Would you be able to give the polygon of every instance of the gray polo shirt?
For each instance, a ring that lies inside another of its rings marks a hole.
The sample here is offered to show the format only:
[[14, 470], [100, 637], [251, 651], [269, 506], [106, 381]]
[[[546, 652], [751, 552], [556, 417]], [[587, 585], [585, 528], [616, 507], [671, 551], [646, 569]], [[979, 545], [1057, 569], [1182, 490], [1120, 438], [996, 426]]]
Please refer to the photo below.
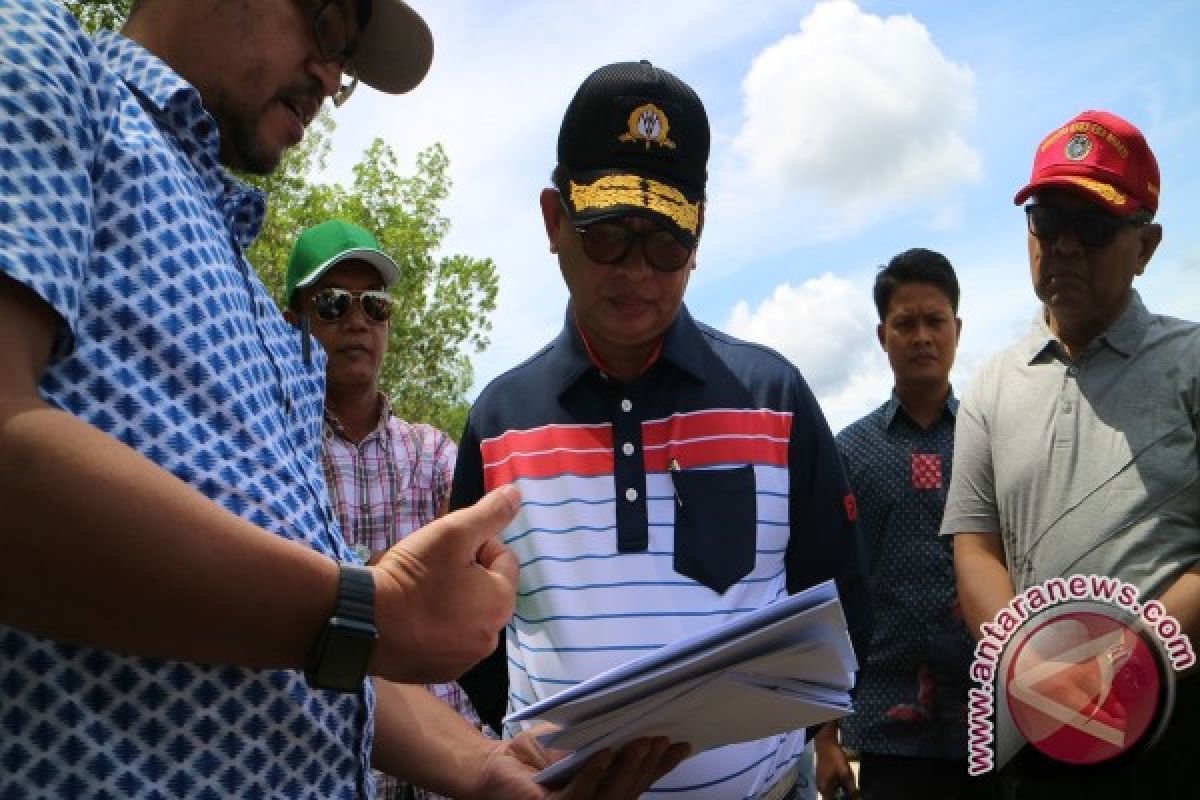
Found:
[[1135, 291], [1126, 312], [1073, 362], [1039, 313], [1029, 334], [989, 361], [972, 381], [958, 414], [953, 473], [940, 533], [975, 532], [1000, 533], [1010, 574], [1017, 592], [1052, 577], [1076, 574], [1111, 574], [1137, 586], [1144, 597], [1159, 597], [1180, 574], [1200, 560], [1200, 462], [1196, 431], [1200, 422], [1200, 325], [1148, 313]]

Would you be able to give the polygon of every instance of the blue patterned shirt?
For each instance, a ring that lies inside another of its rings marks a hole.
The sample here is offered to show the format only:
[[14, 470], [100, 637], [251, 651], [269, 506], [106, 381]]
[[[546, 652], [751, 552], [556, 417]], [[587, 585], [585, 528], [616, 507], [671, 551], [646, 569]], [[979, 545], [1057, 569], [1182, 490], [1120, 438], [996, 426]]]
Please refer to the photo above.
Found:
[[966, 696], [973, 643], [959, 610], [950, 539], [938, 535], [950, 475], [957, 401], [951, 394], [942, 417], [924, 431], [908, 416], [893, 393], [888, 402], [840, 432], [836, 438], [857, 503], [866, 550], [874, 624], [872, 639], [859, 673], [854, 715], [842, 721], [843, 742], [865, 752], [889, 755], [953, 758], [966, 758]]
[[[150, 52], [114, 33], [89, 39], [60, 5], [44, 0], [0, 0], [0, 271], [36, 292], [63, 320], [41, 387], [44, 399], [130, 446], [231, 512], [337, 559], [350, 560], [328, 502], [320, 460], [324, 359], [302, 362], [298, 335], [285, 323], [243, 253], [261, 226], [265, 207], [262, 195], [230, 178], [218, 163], [218, 133], [197, 92]], [[0, 624], [0, 798], [354, 797], [366, 790], [373, 708], [370, 686], [352, 696], [309, 690], [301, 674], [144, 659], [52, 641]]]

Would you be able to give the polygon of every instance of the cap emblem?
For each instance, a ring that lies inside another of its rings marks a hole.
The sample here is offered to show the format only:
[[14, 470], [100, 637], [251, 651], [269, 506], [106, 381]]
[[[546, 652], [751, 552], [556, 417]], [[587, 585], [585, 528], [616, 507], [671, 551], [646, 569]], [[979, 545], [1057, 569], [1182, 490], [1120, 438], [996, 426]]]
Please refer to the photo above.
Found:
[[622, 142], [644, 142], [645, 148], [649, 151], [651, 143], [675, 150], [676, 144], [668, 136], [670, 124], [666, 115], [662, 110], [652, 103], [647, 103], [633, 109], [628, 118], [627, 123], [628, 128], [627, 132], [619, 136], [618, 140]]
[[1072, 161], [1080, 161], [1086, 159], [1093, 147], [1091, 138], [1085, 134], [1081, 133], [1077, 133], [1068, 140], [1064, 152], [1066, 158]]

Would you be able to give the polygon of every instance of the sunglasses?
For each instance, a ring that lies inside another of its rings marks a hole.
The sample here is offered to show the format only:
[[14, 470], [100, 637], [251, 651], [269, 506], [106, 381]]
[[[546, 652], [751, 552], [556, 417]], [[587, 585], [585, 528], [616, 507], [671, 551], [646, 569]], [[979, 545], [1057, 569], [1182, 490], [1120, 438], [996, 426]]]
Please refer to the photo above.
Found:
[[352, 58], [357, 42], [351, 34], [350, 27], [342, 3], [338, 0], [325, 0], [317, 8], [313, 16], [312, 27], [322, 59], [329, 63], [337, 63], [348, 80], [342, 83], [332, 97], [332, 102], [339, 107], [347, 101], [357, 86], [358, 80], [354, 72]]
[[367, 319], [375, 323], [385, 323], [392, 314], [394, 303], [393, 298], [384, 290], [366, 290], [357, 292], [336, 288], [324, 288], [313, 293], [312, 300], [317, 318], [325, 322], [336, 322], [348, 313], [354, 300], [358, 300]]
[[687, 264], [694, 249], [681, 241], [671, 232], [661, 228], [638, 232], [617, 223], [597, 222], [586, 226], [576, 228], [581, 240], [584, 253], [592, 260], [602, 264], [615, 264], [625, 259], [635, 242], [639, 242], [645, 262], [654, 270], [662, 272], [676, 272]]
[[1116, 236], [1123, 228], [1148, 224], [1149, 220], [1138, 214], [1128, 217], [1118, 217], [1098, 210], [1086, 209], [1070, 212], [1058, 206], [1042, 203], [1024, 205], [1029, 232], [1042, 242], [1053, 243], [1069, 229], [1075, 232], [1081, 244], [1088, 249], [1101, 249], [1110, 245]]

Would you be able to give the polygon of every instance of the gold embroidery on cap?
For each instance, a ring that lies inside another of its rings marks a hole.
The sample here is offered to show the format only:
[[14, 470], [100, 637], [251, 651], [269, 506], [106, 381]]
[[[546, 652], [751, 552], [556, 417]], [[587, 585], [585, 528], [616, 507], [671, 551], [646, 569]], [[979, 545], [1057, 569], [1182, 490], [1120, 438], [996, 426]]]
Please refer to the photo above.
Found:
[[641, 207], [662, 215], [670, 219], [683, 230], [695, 235], [699, 224], [699, 203], [692, 203], [677, 189], [657, 181], [629, 175], [604, 176], [591, 184], [585, 185], [570, 181], [570, 202], [577, 213], [587, 211], [628, 206]]
[[1093, 192], [1101, 197], [1112, 205], [1121, 206], [1125, 205], [1127, 199], [1126, 195], [1122, 193], [1115, 188], [1108, 184], [1082, 177], [1076, 176], [1067, 176], [1065, 179], [1073, 182]]
[[619, 136], [619, 141], [626, 142], [644, 141], [647, 151], [652, 143], [672, 149], [676, 149], [676, 144], [668, 138], [670, 124], [666, 114], [659, 108], [650, 102], [637, 107], [630, 114], [627, 121], [628, 132]]

